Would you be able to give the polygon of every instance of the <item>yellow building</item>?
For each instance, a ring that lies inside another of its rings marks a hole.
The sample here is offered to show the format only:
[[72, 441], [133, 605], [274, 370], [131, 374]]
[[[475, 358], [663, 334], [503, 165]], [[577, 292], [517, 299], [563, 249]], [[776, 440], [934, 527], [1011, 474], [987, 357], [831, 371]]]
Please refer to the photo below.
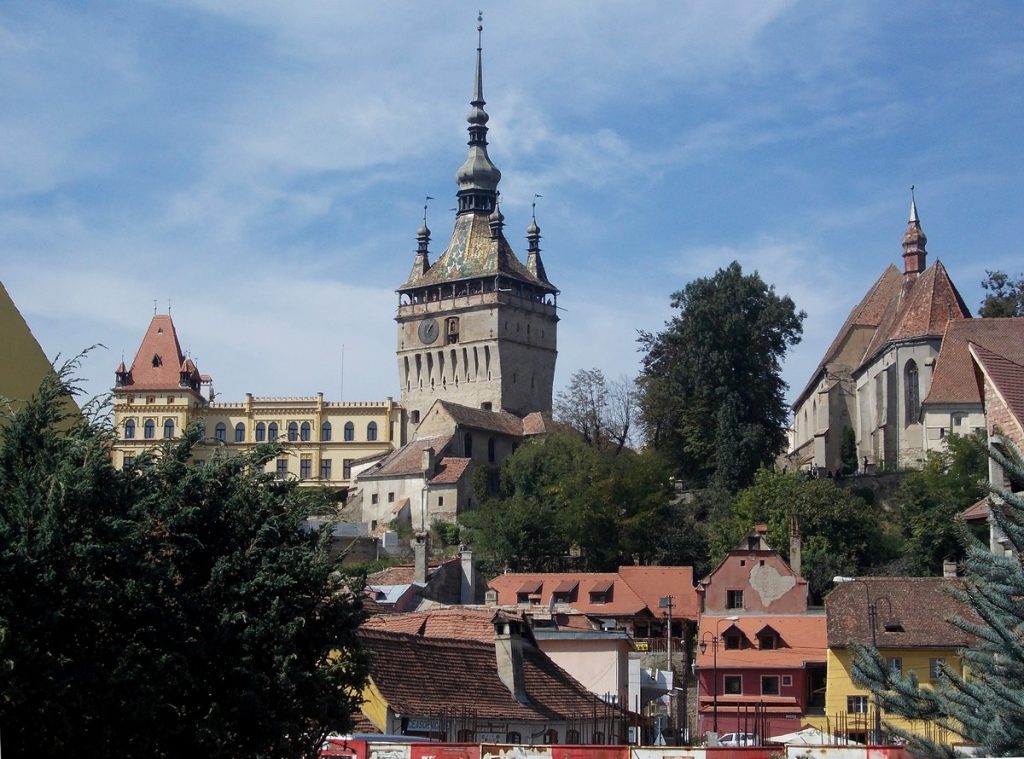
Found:
[[[18, 402], [31, 398], [46, 375], [52, 371], [51, 364], [18, 309], [1, 282], [0, 285], [0, 345], [2, 345], [2, 358], [0, 358], [0, 397], [14, 402], [16, 408]], [[74, 404], [69, 397], [69, 403]]]
[[[892, 672], [913, 673], [924, 686], [940, 681], [943, 665], [962, 673], [960, 650], [974, 642], [972, 637], [947, 621], [950, 616], [969, 616], [969, 610], [949, 592], [949, 587], [958, 581], [953, 577], [864, 577], [841, 583], [826, 597], [828, 648], [827, 656], [826, 729], [839, 732], [859, 741], [867, 741], [873, 734], [876, 706], [870, 691], [853, 682], [851, 642], [869, 646], [874, 642]], [[883, 711], [881, 717], [883, 734], [889, 725], [950, 744], [959, 742], [958, 736], [927, 721], [910, 721]]]
[[360, 468], [400, 446], [403, 427], [402, 408], [391, 400], [362, 402], [326, 402], [322, 393], [308, 397], [257, 397], [247, 393], [240, 403], [211, 402], [212, 378], [200, 373], [194, 362], [182, 353], [174, 325], [169, 315], [154, 315], [130, 368], [121, 363], [115, 372], [114, 421], [117, 437], [113, 460], [118, 467], [129, 465], [139, 454], [181, 434], [191, 424], [200, 424], [211, 447], [195, 451], [197, 463], [219, 451], [228, 456], [261, 442], [277, 440], [288, 443], [288, 451], [267, 467], [282, 477], [297, 479], [302, 483], [347, 488]]

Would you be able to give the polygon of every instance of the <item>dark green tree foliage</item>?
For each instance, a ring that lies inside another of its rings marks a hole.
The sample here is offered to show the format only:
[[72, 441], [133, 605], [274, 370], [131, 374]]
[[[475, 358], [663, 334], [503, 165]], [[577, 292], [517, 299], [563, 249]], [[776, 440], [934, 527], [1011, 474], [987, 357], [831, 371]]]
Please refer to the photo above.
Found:
[[689, 486], [710, 486], [731, 491], [750, 483], [759, 466], [769, 464], [784, 447], [787, 408], [784, 397], [786, 386], [781, 377], [781, 363], [787, 349], [800, 341], [804, 316], [788, 296], [780, 296], [755, 273], [746, 276], [736, 261], [710, 278], [697, 279], [672, 296], [672, 307], [679, 311], [659, 334], [641, 333], [640, 342], [644, 355], [640, 387], [641, 424], [649, 443], [662, 452]]
[[858, 460], [855, 433], [851, 427], [845, 426], [843, 429], [840, 445], [840, 475], [848, 475], [852, 474], [858, 470]]
[[305, 509], [298, 505], [293, 485], [273, 481], [261, 470], [280, 450], [271, 444], [249, 454], [196, 466], [187, 463], [199, 436], [193, 431], [121, 473], [110, 464], [108, 433], [80, 418], [64, 418], [59, 403], [66, 372], [45, 381], [36, 398], [0, 423], [0, 721], [5, 756], [231, 757], [244, 756], [314, 756], [325, 731], [348, 729], [366, 673], [354, 634], [362, 615], [357, 590], [340, 587], [327, 554], [327, 532], [304, 531]]
[[[1013, 555], [996, 555], [964, 529], [962, 533], [967, 546], [963, 587], [956, 594], [974, 614], [974, 619], [955, 619], [951, 622], [975, 636], [978, 641], [963, 653], [967, 679], [947, 668], [937, 688], [922, 687], [913, 672], [904, 677], [889, 672], [884, 659], [875, 649], [856, 647], [853, 679], [877, 693], [884, 711], [912, 719], [927, 719], [947, 728], [967, 742], [980, 745], [979, 756], [1018, 756], [1024, 753], [1024, 698], [1021, 690], [1024, 679], [1024, 589], [1024, 493], [1000, 492], [992, 505], [993, 517], [1008, 540]], [[950, 759], [955, 755], [952, 748], [890, 728], [895, 734], [905, 738], [916, 755]], [[1019, 450], [1011, 445], [1006, 456], [993, 448], [988, 452], [1011, 474], [1024, 481], [1024, 458]]]
[[656, 453], [624, 451], [616, 456], [615, 450], [590, 447], [581, 437], [570, 433], [552, 433], [525, 443], [502, 464], [500, 493], [481, 499], [481, 505], [462, 519], [470, 540], [485, 566], [494, 571], [555, 571], [571, 566], [588, 572], [614, 569], [620, 562], [650, 561], [658, 548], [658, 538], [667, 517], [670, 485], [666, 467]]
[[964, 556], [964, 548], [956, 521], [957, 514], [980, 499], [986, 493], [987, 458], [982, 437], [951, 435], [947, 441], [947, 450], [943, 452], [930, 452], [922, 470], [906, 475], [895, 496], [899, 524], [904, 541], [904, 567], [909, 574], [928, 576], [941, 574], [943, 560], [958, 560]]
[[796, 517], [801, 534], [802, 550], [801, 574], [807, 579], [812, 599], [818, 600], [831, 585], [833, 576], [855, 574], [870, 563], [887, 558], [878, 550], [881, 527], [877, 513], [847, 489], [837, 486], [833, 479], [808, 479], [800, 474], [761, 469], [756, 473], [754, 484], [735, 495], [730, 516], [713, 525], [711, 548], [713, 561], [737, 546], [755, 523], [768, 524], [768, 543], [788, 560], [790, 517]]
[[1019, 274], [1015, 280], [1003, 272], [998, 271], [986, 271], [986, 279], [981, 282], [982, 286], [987, 292], [979, 310], [979, 317], [1017, 317], [1024, 316], [1024, 274]]

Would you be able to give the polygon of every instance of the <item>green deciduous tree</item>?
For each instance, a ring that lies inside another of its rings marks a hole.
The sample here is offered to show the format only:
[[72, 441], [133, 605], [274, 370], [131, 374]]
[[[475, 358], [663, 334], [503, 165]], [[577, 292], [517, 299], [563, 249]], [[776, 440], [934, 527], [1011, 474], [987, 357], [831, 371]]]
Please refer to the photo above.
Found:
[[636, 412], [637, 394], [635, 381], [625, 378], [609, 381], [599, 369], [582, 369], [573, 373], [568, 386], [556, 395], [553, 406], [554, 416], [557, 420], [569, 425], [590, 444], [596, 446], [612, 446], [617, 454], [630, 442]]
[[[964, 530], [962, 534], [967, 546], [963, 587], [955, 593], [967, 606], [975, 618], [951, 620], [959, 627], [975, 636], [978, 641], [963, 653], [966, 676], [947, 668], [937, 687], [922, 687], [913, 672], [904, 677], [890, 671], [884, 658], [876, 650], [859, 647], [855, 650], [854, 679], [875, 691], [885, 712], [913, 719], [930, 720], [961, 736], [964, 742], [980, 745], [979, 755], [1011, 756], [1024, 754], [1024, 608], [1024, 591], [1024, 493], [1002, 491], [992, 505], [993, 517], [1009, 541], [1011, 555], [995, 554]], [[892, 731], [908, 740], [911, 748], [917, 755], [953, 759], [953, 748], [895, 729]], [[1019, 480], [1024, 480], [1024, 460], [1019, 449], [1010, 445], [1006, 455], [992, 448], [989, 454]]]
[[640, 420], [648, 442], [662, 452], [689, 486], [734, 490], [750, 483], [759, 466], [770, 463], [784, 446], [788, 410], [784, 398], [786, 386], [781, 377], [781, 363], [787, 349], [799, 342], [805, 313], [797, 311], [789, 296], [780, 296], [755, 273], [747, 276], [735, 261], [711, 277], [698, 279], [672, 295], [672, 307], [678, 311], [659, 334], [641, 333], [640, 344], [645, 354], [640, 381]]
[[341, 587], [328, 557], [328, 532], [305, 530], [305, 514], [292, 484], [273, 481], [262, 469], [281, 450], [274, 444], [227, 460], [215, 456], [201, 467], [188, 463], [200, 437], [195, 430], [119, 472], [109, 460], [110, 433], [85, 420], [65, 417], [60, 407], [67, 371], [45, 381], [36, 398], [17, 412], [6, 414], [0, 433], [0, 717], [4, 755], [157, 757], [314, 756], [326, 731], [349, 729], [366, 671], [354, 635], [362, 614], [357, 588]]
[[500, 571], [507, 568], [517, 571], [554, 571], [572, 567], [589, 571], [613, 570], [620, 562], [651, 561], [658, 550], [658, 537], [668, 515], [670, 484], [666, 466], [656, 453], [624, 451], [616, 456], [613, 450], [594, 448], [572, 433], [551, 433], [522, 445], [502, 464], [500, 493], [482, 499], [479, 507], [462, 518], [470, 541], [489, 570]]
[[711, 558], [720, 557], [737, 545], [755, 523], [768, 524], [768, 543], [788, 560], [790, 519], [796, 517], [802, 540], [801, 574], [808, 580], [811, 597], [818, 600], [831, 585], [833, 576], [855, 574], [868, 565], [888, 558], [882, 537], [882, 525], [877, 513], [847, 489], [837, 486], [833, 479], [808, 479], [799, 474], [762, 469], [757, 472], [753, 485], [739, 492], [733, 501], [730, 515], [712, 527]]
[[904, 540], [904, 567], [910, 574], [927, 576], [941, 573], [943, 560], [960, 560], [964, 550], [956, 520], [957, 514], [980, 499], [987, 489], [984, 483], [987, 460], [982, 436], [965, 436], [951, 435], [947, 440], [947, 450], [930, 452], [922, 470], [908, 474], [900, 485], [894, 500], [897, 511], [897, 518]]
[[1018, 274], [1017, 278], [1013, 279], [1004, 272], [997, 271], [986, 271], [986, 277], [981, 284], [987, 293], [982, 302], [979, 312], [980, 317], [1017, 317], [1024, 316], [1024, 274]]

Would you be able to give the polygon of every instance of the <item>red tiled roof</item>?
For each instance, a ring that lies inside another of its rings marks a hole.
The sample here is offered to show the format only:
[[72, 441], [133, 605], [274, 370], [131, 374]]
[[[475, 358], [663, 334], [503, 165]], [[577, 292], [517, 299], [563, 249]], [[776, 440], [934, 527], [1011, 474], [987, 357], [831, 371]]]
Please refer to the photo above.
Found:
[[[741, 616], [734, 622], [723, 621], [728, 615], [717, 616], [702, 615], [699, 624], [698, 641], [707, 633], [709, 640], [717, 634], [722, 636], [730, 627], [734, 627], [742, 633], [752, 645], [758, 646], [758, 634], [766, 625], [776, 632], [781, 640], [776, 648], [762, 650], [758, 648], [726, 649], [720, 640], [717, 655], [718, 668], [802, 668], [806, 662], [825, 662], [827, 655], [826, 616], [821, 614], [794, 614], [790, 615], [759, 615]], [[703, 654], [698, 648], [696, 662], [699, 668], [712, 666], [714, 655], [713, 647], [709, 645]]]
[[951, 321], [945, 333], [941, 349], [935, 364], [930, 387], [925, 403], [982, 403], [982, 398], [968, 344], [974, 343], [1020, 364], [1024, 364], [1024, 318], [980, 318]]
[[394, 711], [403, 715], [435, 715], [441, 706], [474, 714], [477, 718], [526, 721], [564, 720], [585, 715], [592, 716], [595, 709], [605, 710], [606, 705], [528, 641], [523, 641], [523, 674], [528, 703], [522, 704], [516, 701], [497, 674], [495, 644], [471, 640], [438, 639], [364, 628], [358, 632], [361, 642], [368, 655], [371, 680]]
[[466, 406], [439, 399], [436, 403], [447, 412], [454, 422], [461, 427], [466, 427], [479, 430], [496, 432], [520, 438], [523, 434], [523, 420], [519, 417], [506, 411], [490, 411]]
[[[363, 628], [385, 630], [391, 632], [405, 633], [422, 637], [480, 641], [487, 643], [494, 643], [494, 626], [492, 621], [495, 614], [494, 609], [472, 609], [461, 607], [453, 607], [394, 614], [371, 618], [364, 623]], [[505, 611], [506, 616], [517, 618], [516, 613]]]
[[368, 478], [418, 475], [423, 473], [423, 454], [426, 449], [433, 447], [435, 454], [440, 454], [451, 441], [451, 435], [441, 435], [432, 437], [417, 439], [410, 442], [391, 453], [381, 460], [380, 464], [360, 474], [359, 479]]
[[1019, 444], [1024, 444], [1024, 360], [1014, 360], [1021, 351], [1020, 345], [1000, 347], [997, 351], [972, 342], [970, 344], [970, 349], [985, 375], [1005, 404], [1009, 412], [1014, 418], [1019, 429], [1015, 431], [1007, 430], [1003, 431]]
[[[415, 568], [414, 564], [403, 564], [386, 568], [367, 576], [367, 584], [378, 586], [403, 585], [409, 584], [414, 581]], [[434, 561], [427, 566], [427, 578], [442, 565], [460, 561], [457, 557], [439, 563]]]
[[[660, 617], [659, 601], [662, 596], [674, 595], [673, 612], [674, 616], [696, 619], [699, 605], [693, 584], [692, 567], [624, 566], [616, 573], [509, 573], [497, 576], [489, 582], [489, 587], [498, 593], [498, 605], [515, 606], [518, 593], [538, 592], [520, 588], [541, 586], [541, 605], [549, 604], [553, 594], [559, 586], [565, 582], [578, 583], [576, 599], [569, 604], [581, 613], [602, 616], [631, 616], [647, 611]], [[604, 603], [591, 602], [590, 593], [605, 594], [611, 589], [611, 597]]]
[[[876, 632], [878, 648], [903, 648], [926, 647], [959, 648], [973, 643], [973, 637], [946, 621], [949, 616], [971, 617], [969, 609], [948, 590], [961, 582], [953, 578], [935, 577], [861, 577], [852, 582], [841, 583], [825, 598], [829, 647], [845, 647], [849, 642], [871, 643], [868, 607], [868, 597], [874, 602], [878, 613]], [[890, 625], [900, 625], [901, 631], [885, 630]]]
[[472, 459], [466, 458], [445, 457], [441, 460], [438, 473], [431, 478], [430, 484], [455, 484], [462, 478], [471, 463]]
[[187, 366], [183, 366], [185, 361], [172, 319], [169, 315], [154, 315], [129, 370], [124, 386], [136, 390], [176, 391], [180, 389], [180, 372], [187, 369], [198, 384], [200, 378], [194, 364], [189, 358]]

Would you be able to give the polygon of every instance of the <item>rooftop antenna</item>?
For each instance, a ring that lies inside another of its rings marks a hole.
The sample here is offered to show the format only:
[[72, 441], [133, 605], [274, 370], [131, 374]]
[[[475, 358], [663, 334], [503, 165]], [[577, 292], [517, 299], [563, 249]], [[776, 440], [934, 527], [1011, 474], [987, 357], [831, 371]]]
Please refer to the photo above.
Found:
[[168, 298], [168, 316], [172, 315], [171, 314], [171, 300], [172, 299]]
[[341, 349], [341, 371], [340, 382], [339, 395], [340, 393], [339, 401], [342, 401], [344, 396], [344, 377], [345, 355], [345, 344], [342, 344]]

